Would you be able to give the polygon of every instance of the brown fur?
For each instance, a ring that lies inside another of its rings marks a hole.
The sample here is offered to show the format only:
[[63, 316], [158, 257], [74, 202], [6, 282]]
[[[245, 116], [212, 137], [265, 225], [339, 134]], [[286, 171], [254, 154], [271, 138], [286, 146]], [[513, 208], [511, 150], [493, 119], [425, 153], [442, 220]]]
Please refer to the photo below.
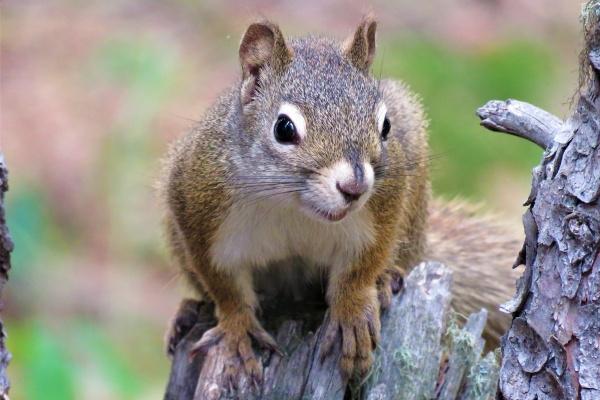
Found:
[[498, 346], [500, 337], [506, 332], [511, 319], [510, 315], [499, 311], [499, 305], [509, 300], [514, 293], [516, 280], [521, 273], [517, 270], [511, 269], [522, 242], [512, 231], [491, 216], [483, 216], [478, 208], [460, 201], [447, 202], [435, 201], [431, 204], [427, 235], [428, 244], [425, 259], [441, 261], [453, 270], [453, 297], [452, 304], [455, 310], [465, 316], [482, 308], [486, 308], [489, 313], [488, 321], [484, 334], [489, 349]]

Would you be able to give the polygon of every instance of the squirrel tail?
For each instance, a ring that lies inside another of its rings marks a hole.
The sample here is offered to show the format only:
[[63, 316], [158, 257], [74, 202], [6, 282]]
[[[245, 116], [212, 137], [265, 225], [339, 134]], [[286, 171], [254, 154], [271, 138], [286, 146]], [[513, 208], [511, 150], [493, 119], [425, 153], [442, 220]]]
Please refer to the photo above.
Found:
[[453, 272], [453, 295], [452, 304], [455, 311], [466, 316], [485, 307], [489, 313], [488, 321], [484, 334], [489, 349], [497, 346], [501, 337], [508, 328], [512, 317], [500, 311], [499, 305], [511, 299], [515, 291], [515, 283], [521, 272], [511, 268], [523, 242], [519, 236], [502, 224], [499, 220], [489, 216], [481, 216], [477, 207], [460, 201], [444, 202], [433, 200], [429, 212], [426, 259], [440, 261], [449, 267]]

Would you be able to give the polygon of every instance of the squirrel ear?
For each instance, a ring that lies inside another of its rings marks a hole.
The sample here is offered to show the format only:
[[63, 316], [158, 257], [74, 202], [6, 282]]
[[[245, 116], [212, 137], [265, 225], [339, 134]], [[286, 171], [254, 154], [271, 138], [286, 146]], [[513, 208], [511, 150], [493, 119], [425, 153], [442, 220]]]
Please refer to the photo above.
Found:
[[242, 39], [239, 50], [239, 56], [242, 69], [242, 100], [244, 104], [248, 103], [251, 99], [256, 89], [261, 68], [268, 64], [277, 71], [282, 71], [292, 58], [292, 51], [287, 47], [284, 37], [277, 25], [268, 21], [264, 21], [251, 24], [247, 29]]
[[374, 59], [376, 46], [376, 28], [377, 24], [373, 16], [370, 14], [365, 16], [353, 35], [348, 38], [344, 43], [343, 47], [343, 51], [345, 55], [353, 65], [363, 72], [367, 73]]

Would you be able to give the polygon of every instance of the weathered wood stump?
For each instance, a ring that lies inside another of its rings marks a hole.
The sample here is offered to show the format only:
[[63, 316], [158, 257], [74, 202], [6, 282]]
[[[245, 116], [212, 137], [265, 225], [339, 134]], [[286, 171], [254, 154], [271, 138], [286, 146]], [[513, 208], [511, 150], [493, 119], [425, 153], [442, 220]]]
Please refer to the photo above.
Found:
[[498, 364], [495, 356], [491, 354], [482, 359], [483, 341], [481, 337], [487, 314], [484, 310], [471, 316], [461, 331], [452, 320], [449, 324], [451, 273], [445, 266], [433, 261], [418, 265], [405, 280], [402, 292], [395, 297], [389, 310], [382, 315], [382, 340], [376, 352], [375, 364], [369, 376], [362, 382], [346, 382], [338, 372], [338, 362], [341, 354], [339, 347], [321, 363], [318, 356], [321, 335], [327, 322], [326, 308], [323, 302], [306, 303], [294, 305], [280, 304], [280, 310], [268, 310], [269, 319], [264, 321], [266, 327], [274, 336], [286, 354], [284, 357], [263, 351], [264, 377], [261, 387], [254, 387], [242, 376], [238, 388], [230, 388], [221, 378], [223, 359], [217, 347], [213, 347], [207, 354], [191, 359], [189, 353], [191, 346], [204, 332], [215, 324], [212, 307], [204, 303], [191, 303], [180, 316], [190, 331], [180, 333], [183, 338], [176, 346], [171, 373], [165, 399], [172, 399], [343, 399], [347, 396], [371, 400], [396, 398], [407, 399], [437, 398], [442, 399], [491, 399], [495, 395]]

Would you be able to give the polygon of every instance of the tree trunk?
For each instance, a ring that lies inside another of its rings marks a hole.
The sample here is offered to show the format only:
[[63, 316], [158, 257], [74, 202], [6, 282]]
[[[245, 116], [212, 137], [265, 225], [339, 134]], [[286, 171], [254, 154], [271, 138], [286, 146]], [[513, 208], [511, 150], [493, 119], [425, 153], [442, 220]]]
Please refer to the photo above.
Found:
[[505, 102], [492, 101], [477, 111], [483, 125], [491, 129], [527, 138], [545, 148], [541, 164], [534, 169], [531, 193], [526, 203], [529, 207], [523, 218], [526, 239], [516, 265], [525, 264], [525, 270], [514, 298], [502, 307], [513, 314], [512, 326], [502, 342], [502, 360], [499, 385], [501, 399], [600, 399], [600, 175], [600, 27], [599, 23], [600, 1], [589, 1], [584, 13], [584, 27], [586, 47], [582, 54], [580, 88], [576, 107], [572, 116], [563, 123], [557, 118], [528, 104], [509, 100]]
[[[6, 225], [4, 207], [4, 195], [8, 188], [8, 172], [5, 166], [2, 154], [0, 154], [0, 302], [4, 287], [8, 279], [8, 272], [10, 268], [10, 254], [13, 249], [13, 243], [11, 239]], [[11, 355], [8, 351], [5, 345], [5, 340], [6, 334], [4, 328], [4, 324], [0, 318], [0, 399], [8, 399], [8, 395], [10, 384], [6, 371]]]

